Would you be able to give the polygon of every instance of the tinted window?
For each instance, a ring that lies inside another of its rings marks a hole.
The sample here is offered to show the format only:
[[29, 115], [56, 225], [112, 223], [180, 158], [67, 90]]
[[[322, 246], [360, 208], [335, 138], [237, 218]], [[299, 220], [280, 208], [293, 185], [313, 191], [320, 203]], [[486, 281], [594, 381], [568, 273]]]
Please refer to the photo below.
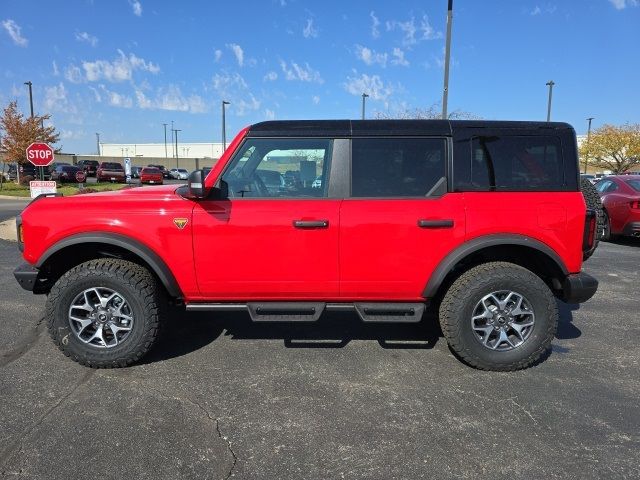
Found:
[[442, 184], [446, 176], [446, 146], [445, 139], [423, 138], [357, 138], [352, 140], [352, 175], [351, 196], [356, 197], [425, 197], [438, 184]]
[[74, 173], [73, 172], [79, 171], [79, 168], [74, 166], [63, 166], [61, 167], [62, 171]]
[[106, 162], [102, 164], [102, 168], [104, 169], [115, 170], [123, 170], [123, 166], [118, 163], [112, 163]]
[[601, 181], [596, 185], [596, 189], [601, 193], [612, 192], [618, 189], [617, 185], [614, 181], [610, 180], [605, 180]]
[[[278, 197], [326, 197], [326, 179], [331, 151], [332, 140], [326, 139], [247, 139], [236, 154], [222, 177], [229, 185], [229, 195], [236, 198], [241, 197], [263, 198]], [[319, 177], [321, 182], [315, 182]]]
[[551, 190], [560, 188], [565, 184], [561, 145], [559, 138], [548, 136], [508, 136], [503, 137], [489, 136], [472, 138], [471, 165], [471, 186], [478, 190]]
[[148, 174], [160, 174], [161, 172], [159, 169], [155, 168], [144, 168], [142, 171], [143, 173]]
[[635, 190], [640, 192], [640, 180], [634, 179], [632, 180], [627, 180], [627, 184], [633, 188]]

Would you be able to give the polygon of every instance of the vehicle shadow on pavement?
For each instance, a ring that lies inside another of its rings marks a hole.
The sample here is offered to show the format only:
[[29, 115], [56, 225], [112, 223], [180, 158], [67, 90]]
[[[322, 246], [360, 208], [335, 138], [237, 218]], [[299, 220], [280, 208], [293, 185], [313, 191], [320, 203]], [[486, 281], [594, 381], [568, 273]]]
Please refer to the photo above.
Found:
[[573, 311], [576, 311], [580, 309], [580, 304], [568, 304], [558, 300], [557, 305], [558, 305], [559, 317], [558, 327], [556, 335], [556, 339], [574, 339], [580, 337], [582, 333], [573, 323]]
[[284, 348], [343, 348], [353, 340], [374, 340], [384, 349], [432, 349], [442, 335], [436, 317], [427, 313], [419, 323], [394, 324], [372, 323], [363, 323], [355, 312], [332, 312], [323, 314], [317, 322], [253, 322], [246, 312], [188, 312], [176, 309], [170, 315], [159, 342], [150, 354], [142, 362], [151, 363], [188, 354], [216, 341], [223, 333], [234, 340], [283, 340]]

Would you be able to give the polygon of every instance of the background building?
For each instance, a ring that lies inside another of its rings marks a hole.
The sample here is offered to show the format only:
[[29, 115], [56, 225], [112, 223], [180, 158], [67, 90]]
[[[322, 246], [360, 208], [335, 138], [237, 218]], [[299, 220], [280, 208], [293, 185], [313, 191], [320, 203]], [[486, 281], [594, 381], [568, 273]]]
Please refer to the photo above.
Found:
[[[170, 159], [176, 157], [175, 150], [176, 146], [168, 142], [167, 144], [163, 143], [100, 143], [100, 155], [107, 157], [142, 157], [165, 158]], [[187, 143], [179, 142], [177, 148], [178, 158], [188, 158], [219, 159], [222, 153], [222, 143]]]

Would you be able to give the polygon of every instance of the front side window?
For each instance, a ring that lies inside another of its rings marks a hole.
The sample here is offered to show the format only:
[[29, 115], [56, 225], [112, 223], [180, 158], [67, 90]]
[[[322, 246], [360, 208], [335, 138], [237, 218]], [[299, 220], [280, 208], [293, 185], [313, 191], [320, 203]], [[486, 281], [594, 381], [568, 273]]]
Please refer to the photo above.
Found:
[[328, 139], [250, 139], [245, 141], [221, 178], [229, 185], [229, 196], [233, 198], [284, 198], [327, 197], [328, 166], [331, 154], [332, 140]]
[[471, 183], [475, 190], [552, 190], [560, 188], [564, 185], [564, 170], [561, 145], [559, 138], [550, 136], [487, 136], [472, 138], [471, 167]]
[[423, 197], [431, 195], [438, 185], [443, 185], [446, 192], [446, 141], [442, 138], [356, 138], [352, 140], [351, 196], [369, 198], [378, 197]]

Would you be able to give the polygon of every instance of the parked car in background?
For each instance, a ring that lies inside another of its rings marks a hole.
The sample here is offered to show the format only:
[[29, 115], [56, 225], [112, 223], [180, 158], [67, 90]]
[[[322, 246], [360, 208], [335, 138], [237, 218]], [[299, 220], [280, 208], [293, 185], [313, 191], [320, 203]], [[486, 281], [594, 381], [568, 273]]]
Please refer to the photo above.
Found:
[[143, 167], [135, 166], [131, 166], [131, 177], [134, 178], [140, 178], [140, 173]]
[[153, 164], [149, 164], [148, 167], [151, 167], [156, 168], [161, 171], [163, 178], [169, 179], [171, 178], [170, 171], [163, 165]]
[[601, 235], [602, 240], [612, 240], [621, 235], [628, 236], [640, 237], [640, 175], [611, 175], [600, 180], [595, 186], [601, 197], [604, 211], [604, 223]]
[[98, 182], [102, 181], [117, 182], [125, 182], [126, 178], [124, 169], [121, 163], [115, 162], [101, 162], [96, 172], [96, 177]]
[[77, 162], [77, 166], [83, 170], [86, 173], [87, 177], [95, 177], [100, 163], [96, 160], [81, 160]]
[[153, 167], [144, 167], [140, 172], [140, 181], [143, 185], [145, 183], [154, 184], [163, 184], [163, 175], [161, 171], [157, 168]]
[[599, 180], [594, 176], [596, 175], [588, 174], [582, 174], [580, 175], [581, 179], [585, 179], [592, 183], [593, 184], [594, 184]]
[[76, 177], [76, 173], [82, 171], [82, 169], [78, 167], [73, 165], [63, 164], [57, 164], [54, 168], [51, 174], [51, 179], [60, 183], [70, 182], [77, 183]]
[[[20, 180], [26, 176], [30, 176], [36, 179], [40, 179], [40, 169], [36, 167], [30, 163], [24, 163], [19, 165]], [[45, 180], [51, 180], [51, 172], [48, 166], [42, 168]]]
[[2, 174], [4, 178], [5, 181], [12, 181], [16, 180], [17, 176], [17, 168], [15, 163], [11, 163], [13, 164], [5, 164], [3, 168]]
[[256, 171], [257, 175], [269, 192], [269, 193], [273, 195], [277, 195], [283, 192], [285, 188], [285, 180], [282, 174], [277, 171], [271, 170], [263, 170], [261, 169]]
[[170, 174], [171, 178], [175, 179], [184, 180], [188, 179], [189, 173], [186, 169], [176, 168], [174, 168], [170, 170]]

